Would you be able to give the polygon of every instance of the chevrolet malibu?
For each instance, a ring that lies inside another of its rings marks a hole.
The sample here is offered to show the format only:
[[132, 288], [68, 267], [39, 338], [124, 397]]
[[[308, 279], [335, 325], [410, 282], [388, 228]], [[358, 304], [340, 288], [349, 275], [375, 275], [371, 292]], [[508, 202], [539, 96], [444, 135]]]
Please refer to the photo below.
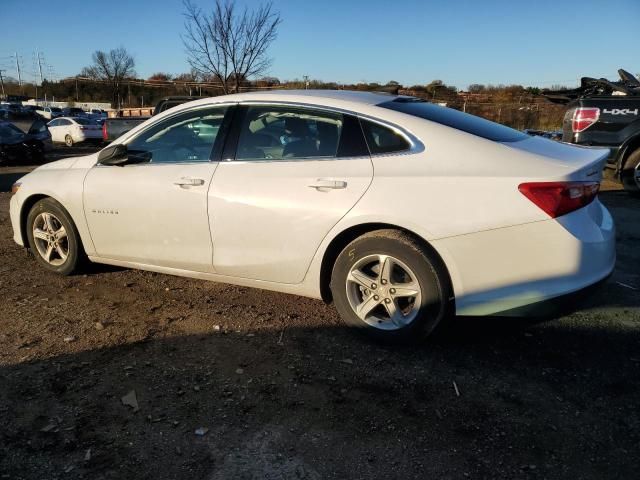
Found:
[[15, 242], [31, 249], [40, 266], [66, 276], [78, 270], [84, 260], [272, 290], [332, 301], [345, 323], [384, 341], [410, 341], [426, 337], [448, 314], [485, 315], [512, 312], [587, 287], [610, 275], [616, 261], [613, 218], [596, 197], [607, 150], [581, 148], [527, 135], [483, 119], [409, 97], [349, 91], [274, 91], [204, 98], [170, 109], [131, 130], [99, 153], [49, 163], [34, 170], [14, 185], [10, 210]]

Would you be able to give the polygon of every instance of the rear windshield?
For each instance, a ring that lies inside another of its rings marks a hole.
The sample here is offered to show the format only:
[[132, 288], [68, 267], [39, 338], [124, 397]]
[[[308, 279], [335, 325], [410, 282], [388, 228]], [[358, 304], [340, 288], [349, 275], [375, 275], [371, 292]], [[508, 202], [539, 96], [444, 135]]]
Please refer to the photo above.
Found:
[[82, 118], [74, 118], [74, 121], [79, 124], [82, 125], [95, 125], [95, 122]]
[[23, 132], [12, 124], [0, 124], [0, 142], [7, 142], [19, 139], [23, 136]]
[[418, 99], [411, 99], [402, 98], [379, 104], [378, 106], [429, 120], [444, 125], [490, 140], [500, 142], [514, 142], [529, 138], [526, 134], [500, 124], [472, 115], [449, 108], [440, 106]]

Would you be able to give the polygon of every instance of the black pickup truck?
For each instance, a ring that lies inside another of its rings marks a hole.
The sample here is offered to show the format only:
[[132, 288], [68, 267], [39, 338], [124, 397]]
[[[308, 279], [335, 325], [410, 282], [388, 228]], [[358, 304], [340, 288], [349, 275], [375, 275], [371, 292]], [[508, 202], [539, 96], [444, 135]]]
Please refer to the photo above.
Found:
[[[152, 117], [146, 116], [141, 116], [137, 117], [117, 117], [107, 118], [104, 122], [102, 127], [103, 141], [110, 142], [119, 137], [133, 128]], [[204, 97], [192, 96], [173, 96], [161, 99], [155, 106], [153, 115], [156, 115], [173, 107], [197, 99]]]
[[626, 191], [640, 196], [640, 80], [627, 71], [620, 69], [618, 73], [620, 77], [620, 81], [612, 82], [602, 78], [598, 79], [587, 77], [582, 77], [580, 88], [569, 90], [543, 91], [543, 93], [551, 102], [565, 104], [569, 107], [565, 114], [563, 124], [563, 141], [586, 146], [610, 147], [611, 154], [607, 161], [605, 173], [622, 182]]

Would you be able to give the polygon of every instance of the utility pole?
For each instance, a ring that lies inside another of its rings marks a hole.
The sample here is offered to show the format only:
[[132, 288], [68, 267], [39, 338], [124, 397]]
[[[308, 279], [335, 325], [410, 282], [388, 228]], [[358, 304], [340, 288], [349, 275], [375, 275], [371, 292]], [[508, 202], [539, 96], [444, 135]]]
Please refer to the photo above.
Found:
[[41, 60], [41, 56], [40, 52], [36, 51], [37, 60], [39, 71], [40, 79], [40, 83], [42, 87], [43, 80], [43, 77]]
[[5, 70], [0, 69], [0, 82], [2, 94], [3, 98], [5, 96], [4, 83], [3, 77], [2, 74]]
[[78, 86], [78, 81], [76, 76], [75, 82], [76, 98], [76, 102], [79, 101]]
[[22, 83], [21, 72], [19, 62], [18, 52], [13, 52], [15, 53], [16, 65], [16, 69], [18, 77], [20, 89], [22, 92]]
[[308, 89], [309, 83], [309, 76], [307, 75], [303, 75], [303, 78], [305, 86], [305, 90]]
[[[40, 87], [42, 87], [42, 83], [44, 79], [42, 77], [42, 60], [40, 57], [40, 53], [37, 49], [36, 52], [36, 59], [38, 62], [38, 70], [40, 73]], [[46, 102], [47, 95], [48, 94], [44, 93], [44, 89], [42, 89], [43, 91], [44, 97]], [[38, 95], [36, 93], [36, 100], [38, 99]]]

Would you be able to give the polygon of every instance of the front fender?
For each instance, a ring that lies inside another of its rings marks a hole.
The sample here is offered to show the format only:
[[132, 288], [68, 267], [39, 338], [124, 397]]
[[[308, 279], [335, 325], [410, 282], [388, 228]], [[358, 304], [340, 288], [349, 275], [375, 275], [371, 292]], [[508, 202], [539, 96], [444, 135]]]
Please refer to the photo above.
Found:
[[[19, 228], [19, 234], [25, 246], [27, 245], [25, 227], [28, 213], [33, 205], [41, 198], [50, 197], [62, 205], [68, 212], [75, 224], [81, 239], [85, 252], [89, 255], [95, 254], [95, 250], [84, 214], [82, 193], [84, 179], [88, 171], [87, 169], [37, 169], [21, 179], [22, 185], [15, 197], [15, 208], [17, 217], [16, 221], [12, 221], [14, 228]], [[14, 231], [14, 239], [16, 235]]]

